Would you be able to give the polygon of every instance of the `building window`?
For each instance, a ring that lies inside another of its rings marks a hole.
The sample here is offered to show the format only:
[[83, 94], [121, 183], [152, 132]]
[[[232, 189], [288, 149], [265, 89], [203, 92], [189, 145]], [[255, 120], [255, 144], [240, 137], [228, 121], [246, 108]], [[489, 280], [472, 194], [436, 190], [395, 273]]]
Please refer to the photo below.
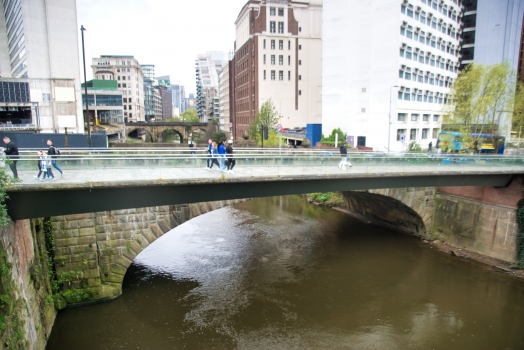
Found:
[[271, 55], [271, 64], [274, 65], [275, 63], [275, 55]]
[[291, 43], [289, 39], [288, 42], [288, 50], [291, 50]]
[[275, 72], [273, 69], [271, 72], [271, 80], [275, 80]]
[[410, 140], [416, 140], [417, 130], [418, 129], [411, 129], [410, 132]]
[[126, 103], [127, 103], [127, 98], [123, 98], [123, 102]]
[[410, 99], [410, 89], [408, 88], [406, 88], [404, 94], [404, 100], [409, 101]]
[[284, 32], [284, 22], [278, 22], [278, 33], [283, 34]]
[[398, 121], [406, 121], [407, 115], [407, 113], [398, 113]]
[[424, 114], [423, 117], [423, 121], [428, 122], [430, 117], [430, 115], [428, 114]]
[[433, 117], [433, 121], [436, 122], [440, 121], [439, 120], [439, 115], [434, 115]]
[[121, 88], [121, 84], [119, 82], [118, 84], [118, 88]]
[[121, 77], [119, 76], [118, 75], [117, 80], [121, 80]]
[[301, 32], [301, 27], [299, 27], [299, 32]]
[[266, 39], [263, 39], [263, 47], [265, 50], [266, 46]]
[[292, 72], [288, 71], [288, 80], [291, 80], [291, 73]]
[[278, 11], [278, 16], [284, 16], [284, 10], [283, 8], [279, 8]]
[[301, 95], [301, 90], [299, 90], [299, 95]]
[[283, 71], [279, 71], [279, 80], [283, 80], [284, 78]]
[[301, 80], [301, 75], [299, 75], [299, 80]]
[[132, 118], [132, 113], [129, 113], [129, 118]]
[[433, 129], [432, 138], [435, 139], [439, 136], [438, 135], [440, 130], [439, 128], [435, 128]]
[[283, 40], [279, 40], [279, 49], [282, 50], [283, 50]]
[[301, 65], [301, 60], [299, 60], [299, 65]]
[[264, 70], [263, 73], [263, 79], [266, 80], [266, 70]]
[[413, 5], [409, 5], [407, 9], [407, 15], [412, 18], [413, 18], [414, 14], [413, 7]]
[[427, 139], [428, 137], [429, 129], [422, 129], [422, 139]]
[[288, 56], [288, 65], [291, 65], [291, 56]]
[[264, 54], [263, 57], [263, 64], [266, 64], [266, 54]]
[[275, 40], [271, 40], [271, 49], [275, 49]]
[[406, 71], [404, 77], [407, 80], [411, 80], [411, 68], [406, 68]]
[[419, 115], [420, 114], [411, 114], [411, 121], [418, 121]]
[[270, 24], [270, 33], [275, 33], [276, 31], [276, 23], [275, 21], [271, 21]]
[[397, 141], [404, 141], [405, 139], [406, 129], [398, 129], [397, 132]]
[[270, 8], [270, 14], [271, 16], [275, 16], [276, 12], [276, 9], [274, 8]]
[[285, 56], [281, 55], [279, 57], [279, 64], [282, 65], [283, 65], [283, 57]]

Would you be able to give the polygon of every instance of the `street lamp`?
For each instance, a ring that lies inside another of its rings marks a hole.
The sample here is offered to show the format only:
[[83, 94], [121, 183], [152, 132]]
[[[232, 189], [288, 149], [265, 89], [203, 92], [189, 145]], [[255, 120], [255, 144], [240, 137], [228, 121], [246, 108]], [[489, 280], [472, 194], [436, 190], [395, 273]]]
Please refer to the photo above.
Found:
[[391, 111], [392, 97], [391, 99], [392, 90], [393, 88], [397, 88], [400, 86], [394, 85], [396, 86], [391, 86], [390, 91], [390, 101], [389, 116], [388, 133], [388, 156], [390, 152], [390, 144], [391, 120]]
[[91, 142], [90, 123], [90, 119], [88, 105], [88, 92], [87, 88], [86, 71], [85, 57], [84, 38], [84, 32], [86, 29], [81, 25], [82, 41], [83, 56], [84, 70], [84, 80], [85, 90], [86, 110], [87, 118], [88, 138], [88, 144], [90, 148], [91, 146]]

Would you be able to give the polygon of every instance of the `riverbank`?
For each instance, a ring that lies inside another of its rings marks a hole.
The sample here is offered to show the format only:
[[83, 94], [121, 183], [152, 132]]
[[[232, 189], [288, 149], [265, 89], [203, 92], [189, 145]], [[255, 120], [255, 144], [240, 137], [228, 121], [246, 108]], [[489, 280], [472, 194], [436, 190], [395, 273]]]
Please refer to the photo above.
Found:
[[[455, 246], [440, 240], [424, 240], [422, 237], [423, 242], [429, 244], [437, 249], [441, 252], [454, 256], [460, 259], [469, 259], [491, 266], [494, 271], [520, 278], [524, 278], [524, 270], [511, 269], [510, 266], [512, 263], [491, 257], [466, 249]], [[337, 192], [331, 192], [327, 193], [314, 193], [304, 195], [309, 203], [334, 209], [356, 218], [365, 223], [383, 227], [403, 233], [405, 233], [392, 226], [376, 220], [351, 212], [348, 208], [343, 196]]]

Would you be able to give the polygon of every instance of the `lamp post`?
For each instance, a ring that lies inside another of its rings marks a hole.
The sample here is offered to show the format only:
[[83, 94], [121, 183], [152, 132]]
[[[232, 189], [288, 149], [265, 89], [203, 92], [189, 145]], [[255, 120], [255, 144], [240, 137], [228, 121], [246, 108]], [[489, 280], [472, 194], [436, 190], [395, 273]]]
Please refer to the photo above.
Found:
[[81, 25], [82, 41], [83, 56], [84, 72], [84, 77], [86, 108], [87, 119], [88, 137], [88, 144], [90, 148], [91, 146], [91, 142], [90, 123], [90, 119], [88, 105], [88, 93], [87, 89], [86, 70], [85, 56], [84, 39], [84, 32], [86, 29]]
[[391, 111], [392, 97], [391, 99], [392, 90], [393, 88], [397, 88], [400, 86], [394, 85], [396, 86], [391, 86], [390, 91], [390, 102], [389, 115], [388, 132], [388, 156], [390, 152], [390, 143], [391, 119]]

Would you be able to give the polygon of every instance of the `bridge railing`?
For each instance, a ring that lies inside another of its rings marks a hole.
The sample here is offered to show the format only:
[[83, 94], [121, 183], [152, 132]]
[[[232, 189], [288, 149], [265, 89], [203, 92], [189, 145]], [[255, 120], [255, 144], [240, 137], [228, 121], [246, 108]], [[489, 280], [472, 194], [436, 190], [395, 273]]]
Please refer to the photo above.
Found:
[[[475, 155], [471, 156], [457, 155], [407, 155], [387, 156], [364, 153], [349, 154], [348, 161], [352, 164], [352, 168], [340, 169], [338, 166], [341, 160], [340, 156], [323, 153], [317, 153], [305, 152], [281, 155], [270, 153], [261, 154], [245, 152], [238, 152], [234, 154], [236, 162], [235, 170], [247, 176], [261, 176], [266, 174], [277, 175], [317, 175], [352, 172], [370, 174], [374, 173], [403, 172], [471, 172], [478, 171], [489, 172], [512, 171], [524, 171], [524, 157], [487, 156]], [[126, 170], [135, 169], [142, 174], [146, 173], [154, 177], [154, 170], [167, 170], [171, 169], [184, 170], [186, 177], [194, 176], [200, 177], [206, 174], [204, 169], [207, 165], [208, 157], [204, 154], [164, 154], [160, 153], [146, 154], [121, 154], [111, 153], [89, 154], [83, 155], [73, 155], [63, 154], [55, 158], [60, 168], [66, 172], [77, 170], [81, 171], [122, 169]], [[22, 154], [17, 161], [17, 167], [19, 171], [38, 171], [39, 156]], [[221, 160], [217, 157], [212, 159]]]

